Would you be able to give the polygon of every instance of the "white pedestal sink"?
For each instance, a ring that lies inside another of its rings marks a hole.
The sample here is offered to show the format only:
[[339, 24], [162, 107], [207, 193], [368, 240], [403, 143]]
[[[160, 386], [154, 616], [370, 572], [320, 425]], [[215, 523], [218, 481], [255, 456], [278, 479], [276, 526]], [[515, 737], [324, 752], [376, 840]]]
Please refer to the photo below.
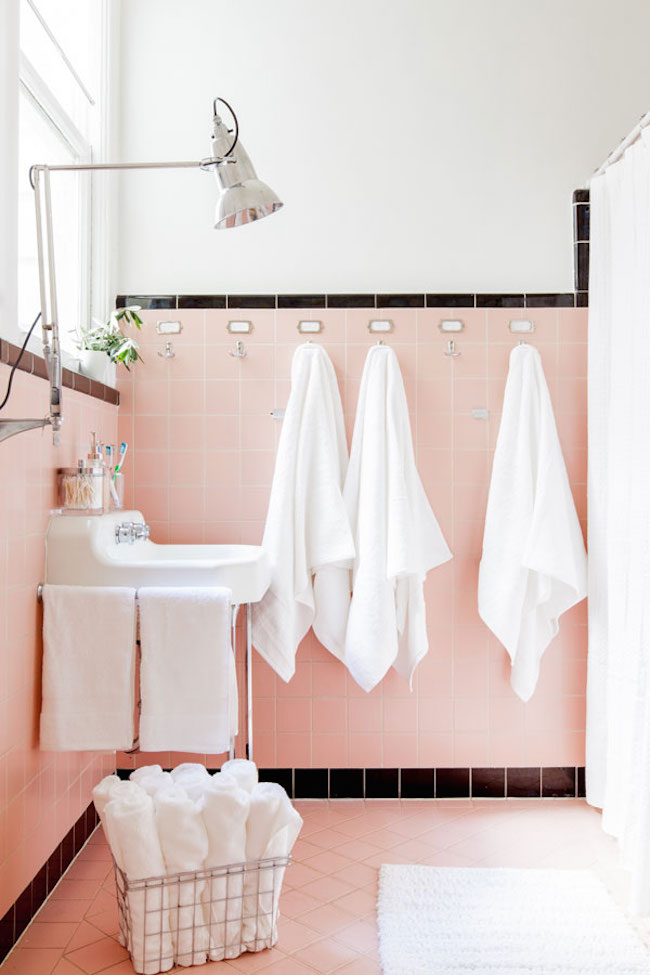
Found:
[[55, 514], [51, 516], [46, 539], [46, 582], [50, 584], [90, 586], [124, 586], [137, 588], [143, 586], [203, 587], [226, 586], [233, 591], [233, 604], [255, 603], [263, 597], [270, 583], [270, 567], [267, 554], [258, 546], [247, 545], [173, 544], [158, 544], [147, 539], [137, 539], [133, 543], [116, 541], [116, 529], [120, 524], [134, 522], [142, 525], [145, 520], [141, 512], [133, 509], [92, 516]]
[[[158, 544], [144, 538], [117, 542], [118, 526], [133, 523], [144, 526], [145, 518], [138, 510], [121, 510], [102, 515], [66, 515], [56, 512], [51, 515], [46, 538], [45, 582], [49, 585], [142, 587], [146, 586], [193, 587], [227, 587], [231, 589], [234, 606], [246, 605], [247, 758], [253, 759], [251, 605], [263, 597], [270, 583], [270, 565], [267, 554], [257, 545]], [[236, 651], [236, 610], [233, 614], [232, 639], [233, 651]], [[231, 747], [231, 757], [234, 757], [234, 741]]]

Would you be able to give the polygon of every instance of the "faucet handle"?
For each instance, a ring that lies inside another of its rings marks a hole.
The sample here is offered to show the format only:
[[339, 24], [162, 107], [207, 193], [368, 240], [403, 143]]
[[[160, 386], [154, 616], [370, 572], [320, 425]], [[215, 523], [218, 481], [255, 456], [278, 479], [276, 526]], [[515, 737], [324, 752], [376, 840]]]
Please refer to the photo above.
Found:
[[150, 527], [147, 523], [124, 522], [115, 525], [115, 540], [117, 544], [125, 542], [132, 544], [138, 539], [147, 540], [150, 536]]

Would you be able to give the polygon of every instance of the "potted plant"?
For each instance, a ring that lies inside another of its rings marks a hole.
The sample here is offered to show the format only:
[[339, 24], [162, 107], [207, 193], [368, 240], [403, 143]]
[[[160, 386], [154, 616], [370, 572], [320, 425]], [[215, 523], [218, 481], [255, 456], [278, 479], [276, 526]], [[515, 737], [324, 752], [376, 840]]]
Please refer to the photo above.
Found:
[[107, 322], [103, 324], [94, 319], [92, 326], [80, 327], [76, 334], [81, 371], [85, 375], [114, 387], [116, 379], [116, 363], [121, 362], [128, 371], [129, 366], [141, 359], [136, 341], [124, 333], [123, 326], [135, 326], [139, 331], [143, 323], [139, 315], [140, 306], [128, 306], [112, 312]]

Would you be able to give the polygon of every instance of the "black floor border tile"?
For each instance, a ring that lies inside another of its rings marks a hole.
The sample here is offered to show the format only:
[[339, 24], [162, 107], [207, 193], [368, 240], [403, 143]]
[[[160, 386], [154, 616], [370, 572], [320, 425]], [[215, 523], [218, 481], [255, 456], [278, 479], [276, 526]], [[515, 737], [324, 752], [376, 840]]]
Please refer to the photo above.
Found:
[[365, 771], [365, 797], [369, 799], [390, 798], [398, 798], [400, 794], [400, 772], [398, 768], [367, 768]]
[[294, 798], [299, 799], [319, 798], [326, 799], [329, 797], [329, 770], [325, 768], [296, 768], [294, 771]]
[[436, 798], [470, 798], [470, 769], [466, 768], [437, 768], [435, 772], [435, 786]]
[[472, 798], [505, 798], [505, 768], [493, 767], [495, 768], [472, 768], [471, 773], [471, 794]]
[[401, 799], [429, 798], [435, 798], [435, 770], [432, 768], [401, 768], [400, 773], [401, 784], [400, 789]]
[[360, 768], [330, 768], [329, 773], [329, 798], [333, 799], [340, 798], [364, 798], [364, 769]]
[[572, 798], [576, 796], [576, 771], [575, 767], [546, 767], [542, 769], [542, 798]]
[[506, 796], [509, 798], [541, 798], [541, 771], [540, 767], [511, 767], [506, 769]]

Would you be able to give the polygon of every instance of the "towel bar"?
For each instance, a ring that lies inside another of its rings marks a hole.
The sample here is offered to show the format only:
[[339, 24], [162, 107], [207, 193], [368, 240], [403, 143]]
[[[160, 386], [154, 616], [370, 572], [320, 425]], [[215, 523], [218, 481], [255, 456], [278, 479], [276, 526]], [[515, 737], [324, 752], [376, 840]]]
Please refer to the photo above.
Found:
[[[245, 755], [249, 760], [253, 761], [253, 698], [252, 675], [252, 603], [246, 603], [246, 641], [245, 664], [246, 690], [246, 734]], [[240, 604], [233, 604], [231, 628], [232, 651], [236, 661], [237, 646], [236, 627], [238, 613], [240, 608]], [[38, 583], [36, 593], [38, 602], [43, 603], [43, 583]], [[232, 737], [229, 753], [230, 758], [235, 758], [235, 741]], [[133, 748], [129, 750], [128, 754], [139, 752], [138, 738], [136, 737]], [[136, 608], [138, 605], [138, 599], [136, 593]], [[138, 695], [138, 707], [141, 699]]]

